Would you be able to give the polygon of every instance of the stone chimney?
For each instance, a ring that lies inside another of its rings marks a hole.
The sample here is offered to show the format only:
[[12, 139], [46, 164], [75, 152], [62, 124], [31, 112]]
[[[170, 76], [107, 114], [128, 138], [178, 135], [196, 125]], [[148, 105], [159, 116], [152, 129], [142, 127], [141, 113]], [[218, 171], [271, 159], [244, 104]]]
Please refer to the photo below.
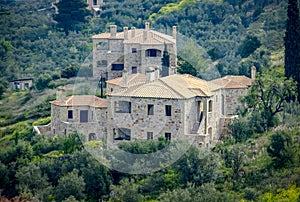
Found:
[[173, 38], [176, 39], [177, 33], [176, 26], [173, 26]]
[[145, 22], [145, 30], [148, 31], [150, 30], [150, 23], [149, 22]]
[[67, 103], [66, 102], [66, 90], [62, 87], [57, 87], [56, 96], [56, 100], [61, 102], [63, 104]]
[[116, 38], [117, 28], [117, 26], [115, 25], [110, 25], [110, 30], [111, 38]]
[[135, 27], [131, 27], [131, 38], [134, 38], [135, 36]]
[[256, 74], [256, 68], [257, 67], [253, 66], [251, 68], [251, 79], [255, 80]]
[[123, 29], [124, 33], [124, 39], [127, 40], [128, 40], [128, 27], [124, 27]]

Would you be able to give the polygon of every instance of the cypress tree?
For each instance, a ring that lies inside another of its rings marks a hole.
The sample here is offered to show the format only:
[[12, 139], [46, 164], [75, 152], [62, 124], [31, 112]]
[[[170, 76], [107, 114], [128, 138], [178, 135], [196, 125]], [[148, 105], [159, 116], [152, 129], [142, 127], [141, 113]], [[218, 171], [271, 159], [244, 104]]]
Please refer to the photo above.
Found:
[[64, 32], [68, 35], [70, 30], [71, 31], [78, 31], [82, 29], [82, 25], [89, 21], [85, 18], [90, 15], [91, 15], [91, 12], [87, 9], [88, 5], [85, 0], [60, 0], [56, 5], [58, 9], [58, 13], [54, 15], [53, 19], [58, 22], [57, 23], [57, 28], [62, 28]]
[[290, 77], [292, 77], [295, 81], [299, 82], [298, 83], [297, 87], [298, 101], [300, 101], [300, 22], [299, 15], [298, 0], [289, 0], [288, 3], [288, 14], [287, 12], [288, 17], [286, 27], [286, 32], [284, 40], [285, 44], [285, 76], [289, 78]]

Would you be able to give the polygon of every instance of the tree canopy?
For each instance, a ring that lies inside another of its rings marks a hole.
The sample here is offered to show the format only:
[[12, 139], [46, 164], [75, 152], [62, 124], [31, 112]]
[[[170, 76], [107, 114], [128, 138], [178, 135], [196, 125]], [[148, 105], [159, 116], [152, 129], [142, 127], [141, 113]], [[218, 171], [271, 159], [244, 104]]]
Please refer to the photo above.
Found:
[[88, 5], [82, 0], [60, 0], [56, 5], [58, 9], [58, 13], [54, 15], [54, 20], [57, 21], [57, 26], [58, 28], [62, 28], [66, 34], [67, 35], [68, 35], [70, 31], [78, 31], [82, 29], [82, 25], [88, 21], [86, 17], [92, 14], [90, 12], [87, 8]]

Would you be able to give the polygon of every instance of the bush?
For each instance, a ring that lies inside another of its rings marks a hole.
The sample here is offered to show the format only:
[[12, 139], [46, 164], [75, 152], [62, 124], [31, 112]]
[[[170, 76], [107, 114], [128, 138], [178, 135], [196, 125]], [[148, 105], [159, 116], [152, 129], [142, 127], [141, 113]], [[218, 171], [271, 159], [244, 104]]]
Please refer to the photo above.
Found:
[[48, 87], [49, 84], [52, 79], [51, 75], [47, 74], [41, 74], [37, 79], [36, 84], [36, 88], [39, 90], [46, 89], [44, 88]]
[[230, 133], [234, 138], [237, 144], [238, 141], [239, 142], [245, 141], [249, 138], [253, 136], [254, 132], [252, 128], [249, 125], [249, 121], [246, 119], [241, 118], [243, 119], [238, 119], [236, 120], [232, 123], [228, 125], [228, 130], [229, 128]]
[[77, 64], [72, 64], [64, 68], [61, 72], [61, 77], [63, 78], [67, 78], [76, 77], [79, 70], [79, 65]]

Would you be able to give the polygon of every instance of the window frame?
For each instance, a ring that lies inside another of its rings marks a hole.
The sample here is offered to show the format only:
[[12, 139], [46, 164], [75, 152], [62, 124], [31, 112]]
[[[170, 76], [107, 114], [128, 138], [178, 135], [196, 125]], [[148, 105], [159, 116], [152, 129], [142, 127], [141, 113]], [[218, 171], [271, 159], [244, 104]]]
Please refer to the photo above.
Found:
[[74, 113], [73, 115], [73, 110], [68, 110], [68, 119], [74, 119], [74, 115], [73, 117]]
[[172, 105], [165, 105], [165, 116], [171, 117], [172, 115]]
[[147, 107], [147, 115], [154, 115], [154, 105], [152, 104], [148, 104]]
[[165, 138], [167, 141], [171, 141], [172, 137], [172, 134], [170, 132], [166, 132], [165, 134]]
[[[88, 110], [80, 110], [80, 123], [88, 123], [89, 120], [88, 113], [89, 115]], [[85, 113], [86, 113], [86, 117], [82, 115]]]

